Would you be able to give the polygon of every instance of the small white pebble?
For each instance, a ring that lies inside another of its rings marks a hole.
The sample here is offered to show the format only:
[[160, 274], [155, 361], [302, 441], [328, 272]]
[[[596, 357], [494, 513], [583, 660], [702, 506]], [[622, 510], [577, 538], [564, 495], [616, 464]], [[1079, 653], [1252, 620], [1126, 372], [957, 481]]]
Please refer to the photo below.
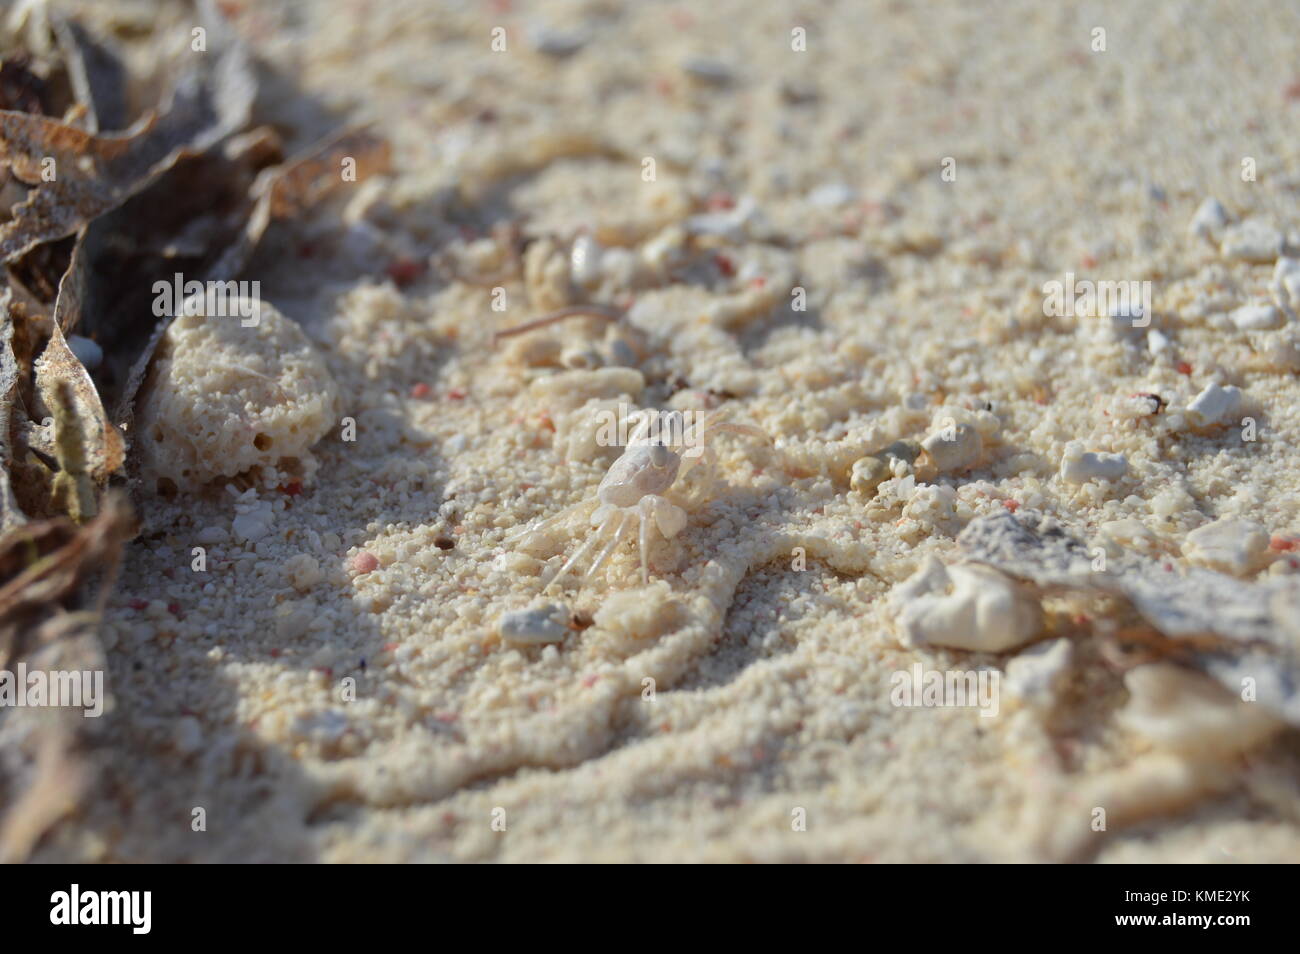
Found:
[[1158, 355], [1165, 352], [1170, 348], [1171, 344], [1169, 337], [1159, 330], [1153, 328], [1148, 330], [1147, 335], [1147, 344], [1149, 352], [1153, 355]]
[[1194, 235], [1209, 238], [1216, 236], [1229, 222], [1228, 214], [1220, 202], [1215, 197], [1207, 197], [1197, 209], [1189, 225], [1189, 231]]
[[1110, 418], [1124, 420], [1133, 420], [1145, 418], [1158, 414], [1162, 406], [1158, 397], [1151, 393], [1119, 394], [1108, 401], [1104, 409]]
[[1211, 382], [1187, 407], [1187, 415], [1195, 427], [1207, 427], [1213, 425], [1234, 414], [1240, 406], [1242, 395], [1240, 390], [1234, 386], [1223, 387]]
[[286, 578], [294, 588], [301, 592], [307, 591], [322, 579], [318, 561], [309, 554], [299, 553], [289, 558], [284, 565], [284, 573]]
[[1257, 351], [1264, 366], [1270, 370], [1280, 372], [1300, 372], [1300, 343], [1291, 338], [1278, 335], [1269, 337], [1258, 344]]
[[879, 485], [890, 476], [890, 470], [888, 464], [878, 456], [868, 456], [855, 461], [851, 468], [850, 475], [850, 487], [853, 491], [870, 495], [874, 494]]
[[682, 63], [682, 70], [696, 80], [716, 85], [724, 85], [732, 79], [732, 70], [728, 65], [718, 60], [704, 57], [690, 57]]
[[1282, 256], [1278, 258], [1274, 269], [1273, 278], [1274, 283], [1281, 284], [1287, 276], [1295, 273], [1300, 272], [1300, 259], [1286, 256]]
[[590, 235], [582, 234], [573, 241], [570, 253], [570, 271], [571, 279], [575, 285], [588, 289], [592, 288], [600, 282], [602, 275], [601, 259], [603, 250], [600, 244]]
[[853, 201], [857, 194], [849, 187], [841, 183], [828, 183], [817, 187], [810, 192], [807, 197], [808, 203], [815, 206], [830, 208], [841, 206]]
[[564, 31], [543, 26], [530, 31], [529, 38], [534, 48], [542, 54], [558, 58], [565, 58], [579, 51], [590, 39], [585, 31]]
[[951, 472], [961, 470], [975, 465], [981, 457], [983, 450], [983, 442], [979, 432], [975, 427], [965, 424], [960, 424], [950, 428], [941, 428], [930, 435], [921, 442], [921, 446], [929, 455], [941, 472]]
[[[732, 209], [718, 212], [704, 213], [689, 217], [684, 224], [689, 233], [723, 237], [733, 241], [743, 241], [747, 236], [747, 231], [750, 225], [758, 216], [757, 204], [751, 196], [742, 196]], [[650, 255], [651, 242], [643, 250], [643, 255]]]
[[232, 531], [237, 540], [248, 542], [255, 542], [266, 536], [270, 532], [267, 516], [258, 510], [253, 512], [238, 514], [232, 522]]
[[1242, 223], [1225, 230], [1220, 246], [1220, 252], [1225, 258], [1254, 263], [1273, 263], [1281, 253], [1283, 245], [1283, 234], [1275, 228], [1256, 221]]
[[1271, 304], [1258, 303], [1242, 306], [1230, 312], [1229, 317], [1235, 326], [1242, 330], [1266, 330], [1278, 328], [1283, 322], [1283, 317], [1278, 308]]
[[1154, 535], [1142, 522], [1134, 518], [1128, 518], [1103, 522], [1098, 529], [1105, 538], [1126, 547], [1142, 550], [1149, 549], [1155, 542]]
[[498, 625], [498, 632], [505, 642], [517, 645], [529, 645], [561, 642], [569, 632], [564, 620], [568, 615], [561, 605], [547, 603], [526, 609], [503, 614]]
[[1205, 525], [1187, 534], [1183, 550], [1189, 562], [1240, 577], [1258, 569], [1267, 558], [1269, 536], [1263, 527], [1251, 521], [1231, 518], [1224, 518]]
[[1049, 707], [1056, 699], [1057, 693], [1067, 674], [1073, 657], [1073, 646], [1069, 639], [1059, 638], [1036, 644], [1013, 658], [1007, 665], [1005, 686], [1010, 693], [1037, 707]]
[[67, 345], [80, 362], [89, 370], [93, 370], [101, 364], [103, 359], [103, 349], [92, 339], [77, 335], [68, 335], [67, 340]]
[[1071, 441], [1065, 448], [1060, 468], [1060, 477], [1068, 483], [1081, 484], [1094, 479], [1110, 481], [1121, 477], [1127, 472], [1128, 466], [1126, 457], [1122, 454], [1087, 452], [1082, 441]]
[[213, 526], [208, 526], [200, 530], [197, 536], [198, 543], [202, 545], [207, 546], [224, 542], [229, 539], [229, 534], [224, 528]]
[[1195, 501], [1182, 487], [1167, 487], [1155, 495], [1151, 502], [1152, 512], [1159, 516], [1169, 518], [1184, 512], [1195, 507]]
[[1275, 286], [1275, 292], [1280, 299], [1284, 299], [1282, 303], [1291, 307], [1300, 307], [1300, 268], [1296, 268], [1285, 273], [1282, 277], [1280, 283], [1280, 289]]
[[953, 488], [945, 485], [933, 485], [928, 484], [918, 487], [903, 509], [903, 516], [930, 525], [951, 519], [955, 515], [956, 493]]

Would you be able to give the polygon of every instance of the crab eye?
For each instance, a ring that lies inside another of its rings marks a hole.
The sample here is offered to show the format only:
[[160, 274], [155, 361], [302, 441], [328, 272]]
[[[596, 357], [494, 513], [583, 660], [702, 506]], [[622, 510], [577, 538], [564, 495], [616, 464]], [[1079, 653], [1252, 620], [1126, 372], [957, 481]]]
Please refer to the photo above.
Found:
[[652, 466], [659, 468], [663, 468], [667, 466], [669, 459], [669, 453], [666, 447], [662, 444], [654, 444], [649, 446], [649, 455]]

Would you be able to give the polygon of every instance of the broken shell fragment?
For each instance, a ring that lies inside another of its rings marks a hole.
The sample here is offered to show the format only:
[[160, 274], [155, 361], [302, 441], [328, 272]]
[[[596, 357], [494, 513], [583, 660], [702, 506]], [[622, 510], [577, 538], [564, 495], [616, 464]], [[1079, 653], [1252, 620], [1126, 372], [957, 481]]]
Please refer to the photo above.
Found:
[[1207, 197], [1197, 209], [1189, 225], [1189, 232], [1194, 235], [1206, 238], [1212, 238], [1218, 235], [1229, 223], [1229, 217], [1221, 203], [1215, 197]]
[[1281, 307], [1285, 308], [1300, 305], [1300, 259], [1292, 257], [1283, 256], [1278, 258], [1270, 286], [1276, 300]]
[[990, 567], [972, 563], [947, 567], [931, 556], [918, 572], [895, 588], [890, 597], [890, 605], [895, 609], [897, 626], [909, 646], [935, 645], [975, 651], [1002, 652], [1025, 644], [1040, 631], [1042, 619], [1040, 604], [1030, 589]]
[[503, 614], [498, 625], [498, 631], [503, 641], [516, 645], [534, 645], [561, 642], [569, 632], [566, 624], [567, 614], [564, 607], [554, 603], [545, 603], [523, 610]]
[[588, 370], [597, 368], [602, 365], [602, 358], [599, 352], [593, 348], [583, 345], [572, 345], [563, 350], [560, 357], [560, 363], [567, 368], [577, 370]]
[[1225, 757], [1249, 750], [1269, 737], [1282, 725], [1281, 720], [1260, 704], [1241, 700], [1208, 677], [1169, 663], [1156, 663], [1133, 668], [1125, 675], [1125, 685], [1130, 694], [1130, 701], [1116, 716], [1120, 725], [1143, 738], [1158, 748], [1201, 758]]
[[892, 476], [889, 466], [878, 456], [869, 456], [858, 459], [852, 466], [850, 477], [850, 487], [853, 491], [873, 496], [880, 483]]
[[1205, 525], [1189, 533], [1185, 541], [1184, 553], [1190, 562], [1241, 577], [1259, 568], [1267, 561], [1269, 536], [1263, 527], [1251, 521], [1229, 518], [1224, 518]]
[[1249, 221], [1226, 229], [1220, 244], [1220, 253], [1226, 258], [1253, 263], [1273, 263], [1283, 250], [1283, 235], [1279, 230], [1258, 221]]
[[594, 287], [600, 282], [602, 275], [602, 246], [588, 234], [581, 234], [573, 241], [570, 252], [570, 273], [573, 284], [580, 287], [590, 289]]
[[1005, 686], [1012, 694], [1037, 707], [1047, 708], [1051, 706], [1067, 676], [1073, 657], [1073, 644], [1065, 637], [1036, 644], [1010, 660], [1005, 671]]
[[645, 379], [641, 372], [635, 369], [622, 367], [618, 368], [600, 368], [592, 370], [568, 370], [531, 382], [530, 389], [532, 395], [555, 411], [575, 408], [592, 399], [607, 399], [625, 396], [637, 402], [645, 388]]
[[1257, 349], [1258, 363], [1264, 369], [1275, 372], [1283, 373], [1300, 371], [1300, 346], [1294, 338], [1283, 336], [1270, 336], [1259, 344]]

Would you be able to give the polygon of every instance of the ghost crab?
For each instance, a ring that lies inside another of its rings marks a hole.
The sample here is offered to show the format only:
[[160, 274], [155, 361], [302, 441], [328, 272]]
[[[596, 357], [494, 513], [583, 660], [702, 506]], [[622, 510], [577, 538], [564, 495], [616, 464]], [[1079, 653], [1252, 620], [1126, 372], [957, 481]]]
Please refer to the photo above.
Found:
[[627, 419], [635, 422], [623, 453], [612, 463], [593, 496], [506, 537], [507, 544], [553, 528], [573, 516], [584, 513], [593, 532], [547, 582], [548, 587], [560, 580], [604, 537], [609, 539], [584, 576], [584, 580], [593, 578], [624, 539], [633, 524], [637, 524], [642, 583], [649, 582], [648, 553], [652, 526], [666, 540], [673, 538], [686, 526], [687, 511], [664, 495], [688, 474], [698, 471], [705, 479], [682, 501], [691, 507], [699, 503], [707, 492], [716, 466], [716, 454], [709, 441], [719, 432], [742, 434], [768, 440], [766, 433], [755, 427], [729, 421], [727, 409], [718, 409], [692, 422], [682, 412], [639, 411]]

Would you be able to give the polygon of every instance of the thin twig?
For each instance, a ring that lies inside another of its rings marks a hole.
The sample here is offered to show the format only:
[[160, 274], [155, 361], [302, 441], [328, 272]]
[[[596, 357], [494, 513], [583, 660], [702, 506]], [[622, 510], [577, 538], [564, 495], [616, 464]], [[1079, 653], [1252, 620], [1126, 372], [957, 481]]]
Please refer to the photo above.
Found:
[[503, 338], [520, 334], [572, 317], [582, 316], [599, 318], [611, 322], [618, 322], [623, 316], [623, 311], [612, 307], [590, 304], [562, 308], [514, 327], [494, 333], [494, 342]]

